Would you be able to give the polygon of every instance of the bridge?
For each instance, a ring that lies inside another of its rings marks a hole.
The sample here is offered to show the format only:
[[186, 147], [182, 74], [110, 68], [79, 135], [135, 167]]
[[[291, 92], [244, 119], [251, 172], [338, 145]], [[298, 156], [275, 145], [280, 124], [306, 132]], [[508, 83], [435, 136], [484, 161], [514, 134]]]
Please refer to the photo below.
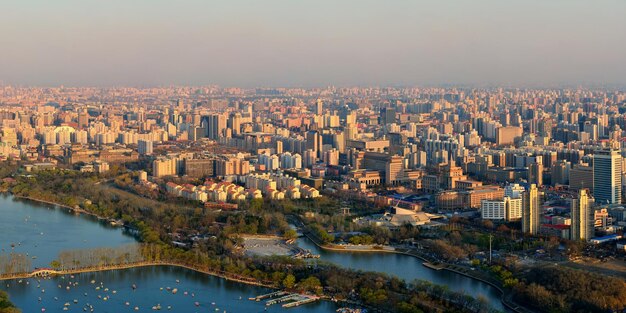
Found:
[[53, 269], [45, 268], [41, 268], [35, 270], [28, 275], [31, 277], [45, 277], [54, 275], [58, 275], [61, 273], [58, 271]]

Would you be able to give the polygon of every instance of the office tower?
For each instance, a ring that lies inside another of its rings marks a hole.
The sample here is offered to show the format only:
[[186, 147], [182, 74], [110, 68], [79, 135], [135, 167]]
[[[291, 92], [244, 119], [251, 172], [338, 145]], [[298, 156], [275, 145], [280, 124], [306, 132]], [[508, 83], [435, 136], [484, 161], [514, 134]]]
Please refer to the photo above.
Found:
[[536, 163], [531, 163], [528, 168], [528, 183], [531, 184], [535, 184], [538, 186], [542, 186], [543, 184], [543, 164], [538, 162], [534, 162]]
[[206, 127], [206, 136], [210, 139], [216, 140], [223, 136], [223, 131], [227, 126], [227, 117], [223, 114], [212, 114], [203, 118], [203, 123], [205, 123], [204, 127]]
[[594, 221], [592, 217], [593, 212], [592, 208], [593, 198], [591, 198], [587, 189], [581, 189], [579, 192], [578, 198], [572, 200], [571, 211], [572, 220], [571, 231], [571, 240], [587, 240], [594, 236], [594, 227], [593, 225]]
[[316, 104], [316, 114], [318, 115], [322, 115], [323, 113], [323, 101], [321, 99], [317, 99]]
[[395, 109], [387, 107], [380, 109], [380, 113], [379, 122], [381, 124], [387, 124], [394, 123], [396, 119]]
[[617, 204], [621, 203], [621, 188], [622, 158], [619, 151], [611, 149], [604, 149], [602, 150], [598, 150], [594, 153], [593, 164], [593, 195], [598, 204]]
[[151, 155], [153, 152], [153, 142], [149, 140], [138, 140], [138, 152], [143, 155]]
[[242, 117], [241, 113], [237, 112], [230, 116], [230, 117], [228, 125], [230, 129], [231, 128], [233, 136], [234, 135], [240, 134], [241, 130]]
[[522, 194], [522, 228], [523, 232], [528, 234], [537, 235], [539, 232], [542, 210], [541, 192], [540, 192], [535, 184], [531, 184], [527, 191]]
[[322, 150], [322, 136], [316, 131], [309, 131], [306, 135], [306, 148], [311, 150], [316, 153], [315, 154], [316, 159], [317, 158], [321, 158]]

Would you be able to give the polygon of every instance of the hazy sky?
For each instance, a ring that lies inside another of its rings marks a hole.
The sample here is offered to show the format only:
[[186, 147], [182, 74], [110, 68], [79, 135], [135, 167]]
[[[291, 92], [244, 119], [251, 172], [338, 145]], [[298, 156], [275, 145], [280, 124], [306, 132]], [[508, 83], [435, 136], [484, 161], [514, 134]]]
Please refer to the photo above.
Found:
[[607, 84], [626, 85], [626, 0], [356, 0], [197, 0], [0, 0], [0, 81], [5, 83], [47, 86], [115, 86], [194, 85], [217, 84], [224, 86], [312, 86], [480, 84], [532, 86], [570, 84]]

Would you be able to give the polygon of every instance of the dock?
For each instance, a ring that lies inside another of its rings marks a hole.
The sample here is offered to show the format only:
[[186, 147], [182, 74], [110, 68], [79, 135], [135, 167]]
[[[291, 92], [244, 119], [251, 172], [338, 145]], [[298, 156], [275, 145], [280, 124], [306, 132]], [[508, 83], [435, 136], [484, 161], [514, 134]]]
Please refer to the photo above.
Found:
[[266, 302], [266, 306], [270, 306], [274, 304], [280, 303], [296, 299], [296, 298], [300, 296], [297, 294], [290, 294], [274, 299], [272, 299]]
[[282, 305], [282, 307], [287, 308], [295, 307], [306, 304], [314, 302], [318, 300], [318, 298], [316, 297], [306, 297], [300, 296], [303, 298], [293, 302], [287, 303]]
[[249, 298], [249, 300], [255, 301], [259, 301], [270, 298], [279, 297], [280, 297], [285, 295], [289, 293], [282, 291], [276, 291], [274, 292]]

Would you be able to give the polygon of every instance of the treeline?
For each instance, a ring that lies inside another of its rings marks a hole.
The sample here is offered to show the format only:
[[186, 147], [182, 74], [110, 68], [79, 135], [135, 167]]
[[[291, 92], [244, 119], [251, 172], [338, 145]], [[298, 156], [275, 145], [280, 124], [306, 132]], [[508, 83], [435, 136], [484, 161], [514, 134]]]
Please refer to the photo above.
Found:
[[31, 259], [27, 256], [23, 254], [11, 253], [8, 255], [0, 255], [0, 275], [31, 272]]
[[1, 290], [0, 291], [0, 313], [20, 313], [21, 311], [14, 306], [9, 300], [8, 295], [7, 293]]
[[626, 284], [622, 279], [571, 269], [559, 267], [549, 267], [547, 268], [532, 268], [522, 283], [515, 285], [515, 300], [533, 307], [541, 311], [558, 313], [563, 312], [617, 312], [626, 309]]
[[141, 248], [139, 244], [131, 244], [113, 248], [94, 248], [70, 250], [60, 252], [58, 258], [51, 262], [50, 266], [55, 269], [62, 270], [67, 270], [102, 266], [130, 264], [140, 262], [144, 260]]
[[309, 231], [323, 243], [326, 244], [331, 243], [335, 241], [335, 237], [327, 232], [321, 225], [317, 224], [310, 224], [308, 227]]

